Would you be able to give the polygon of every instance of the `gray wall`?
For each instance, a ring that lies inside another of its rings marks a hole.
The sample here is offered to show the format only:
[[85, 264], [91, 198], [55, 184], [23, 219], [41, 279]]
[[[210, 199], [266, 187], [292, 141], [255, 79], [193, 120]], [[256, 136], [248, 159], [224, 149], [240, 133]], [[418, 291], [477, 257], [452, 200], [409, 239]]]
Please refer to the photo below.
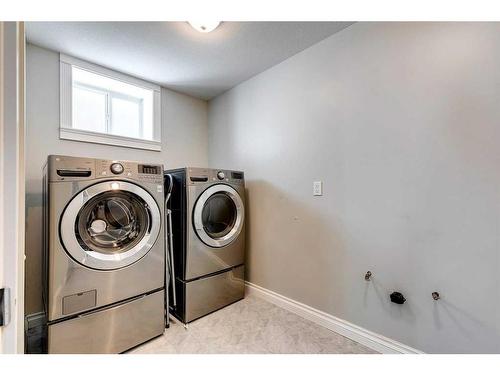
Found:
[[[248, 278], [251, 282], [427, 352], [500, 352], [499, 236], [500, 226], [500, 24], [357, 23], [232, 89], [209, 103], [209, 161], [211, 166], [245, 170], [248, 187]], [[387, 296], [394, 290], [402, 291], [408, 300], [403, 306], [391, 304]], [[312, 183], [315, 179], [324, 181], [324, 197], [312, 197]], [[441, 292], [443, 299], [435, 303], [430, 296], [433, 291]], [[368, 269], [375, 275], [369, 284], [362, 278]]]
[[26, 232], [26, 313], [28, 314], [42, 310], [41, 297], [41, 251], [42, 219], [41, 213], [42, 169], [48, 154], [60, 154], [115, 159], [137, 160], [162, 163], [168, 168], [178, 167], [187, 165], [206, 166], [208, 157], [207, 142], [207, 102], [162, 88], [162, 151], [158, 152], [78, 142], [59, 139], [59, 54], [30, 44], [27, 48], [27, 68], [26, 106], [27, 110], [26, 161], [27, 227]]

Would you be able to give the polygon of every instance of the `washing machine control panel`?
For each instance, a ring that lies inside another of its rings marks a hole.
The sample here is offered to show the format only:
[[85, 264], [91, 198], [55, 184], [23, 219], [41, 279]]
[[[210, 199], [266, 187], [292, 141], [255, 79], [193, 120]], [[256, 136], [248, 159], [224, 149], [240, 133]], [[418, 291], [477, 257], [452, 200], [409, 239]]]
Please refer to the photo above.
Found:
[[138, 164], [138, 174], [137, 178], [142, 181], [154, 183], [158, 183], [163, 184], [163, 170], [162, 166], [158, 165], [152, 165]]
[[98, 160], [96, 163], [96, 176], [102, 178], [107, 178], [117, 176], [141, 181], [151, 183], [159, 183], [163, 184], [163, 169], [161, 165], [147, 164], [141, 164], [133, 162], [112, 160]]

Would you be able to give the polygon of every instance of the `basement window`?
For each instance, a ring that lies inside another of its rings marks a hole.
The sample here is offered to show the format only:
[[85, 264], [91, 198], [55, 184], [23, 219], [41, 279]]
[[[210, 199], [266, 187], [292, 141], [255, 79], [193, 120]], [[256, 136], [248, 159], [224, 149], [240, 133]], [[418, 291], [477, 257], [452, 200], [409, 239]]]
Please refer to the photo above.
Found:
[[65, 55], [60, 54], [60, 107], [61, 113], [60, 138], [70, 140], [161, 151], [161, 90], [159, 86], [130, 76]]

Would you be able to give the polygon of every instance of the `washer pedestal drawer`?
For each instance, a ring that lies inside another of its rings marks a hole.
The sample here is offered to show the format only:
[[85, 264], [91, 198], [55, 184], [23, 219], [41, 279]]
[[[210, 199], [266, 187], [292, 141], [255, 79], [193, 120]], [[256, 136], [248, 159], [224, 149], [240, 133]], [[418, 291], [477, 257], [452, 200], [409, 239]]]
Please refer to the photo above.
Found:
[[244, 298], [244, 266], [239, 266], [221, 273], [191, 281], [184, 283], [185, 303], [185, 323], [190, 322], [194, 320]]
[[150, 339], [163, 334], [165, 326], [164, 319], [164, 289], [157, 292], [130, 300], [117, 305], [84, 314], [71, 319], [49, 325], [48, 330], [48, 353], [121, 353]]

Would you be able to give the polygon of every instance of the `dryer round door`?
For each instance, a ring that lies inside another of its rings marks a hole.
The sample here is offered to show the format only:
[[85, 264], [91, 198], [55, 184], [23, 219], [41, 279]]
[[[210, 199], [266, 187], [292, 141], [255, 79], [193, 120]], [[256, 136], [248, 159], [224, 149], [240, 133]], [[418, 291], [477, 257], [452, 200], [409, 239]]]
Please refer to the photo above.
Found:
[[60, 237], [65, 249], [74, 260], [87, 267], [100, 270], [113, 270], [128, 266], [146, 255], [155, 243], [159, 234], [161, 226], [161, 216], [159, 208], [152, 196], [144, 189], [134, 184], [123, 181], [106, 181], [91, 186], [78, 193], [70, 202], [63, 213], [60, 223]]
[[242, 199], [236, 190], [230, 186], [223, 184], [217, 184], [206, 189], [199, 197], [195, 205], [193, 212], [193, 219], [195, 230], [199, 238], [206, 244], [212, 247], [222, 247], [227, 245], [236, 239], [241, 232], [244, 221], [244, 205]]

